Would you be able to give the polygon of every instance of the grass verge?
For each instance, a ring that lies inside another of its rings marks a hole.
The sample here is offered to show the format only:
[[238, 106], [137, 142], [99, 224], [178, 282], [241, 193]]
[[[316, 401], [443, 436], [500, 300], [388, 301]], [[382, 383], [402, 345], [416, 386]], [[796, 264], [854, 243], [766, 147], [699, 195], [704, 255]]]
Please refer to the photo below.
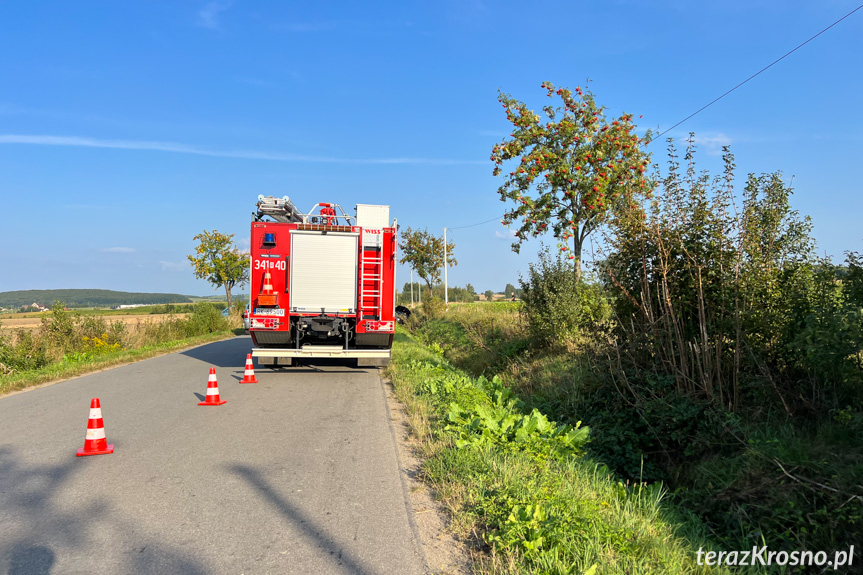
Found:
[[243, 329], [226, 331], [222, 331], [145, 346], [140, 348], [119, 350], [101, 355], [50, 364], [37, 369], [17, 372], [10, 375], [0, 375], [0, 396], [26, 388], [82, 375], [108, 368], [133, 362], [219, 340], [243, 334]]
[[387, 371], [400, 401], [405, 405], [412, 434], [416, 438], [425, 480], [435, 489], [452, 518], [456, 534], [475, 543], [475, 563], [479, 573], [591, 575], [645, 573], [725, 573], [723, 569], [697, 565], [695, 555], [698, 547], [710, 548], [694, 518], [680, 518], [662, 504], [663, 487], [621, 483], [602, 465], [583, 457], [582, 447], [589, 433], [585, 428], [556, 425], [535, 409], [528, 414], [520, 401], [498, 379], [472, 378], [442, 357], [440, 346], [425, 347], [401, 326], [397, 331], [392, 363]]

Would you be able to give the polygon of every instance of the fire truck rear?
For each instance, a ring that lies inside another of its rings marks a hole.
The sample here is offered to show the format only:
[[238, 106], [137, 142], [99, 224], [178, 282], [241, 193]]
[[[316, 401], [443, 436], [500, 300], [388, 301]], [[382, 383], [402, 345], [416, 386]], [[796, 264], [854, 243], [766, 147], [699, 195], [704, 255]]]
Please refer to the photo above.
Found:
[[358, 204], [355, 216], [348, 216], [338, 204], [318, 203], [307, 213], [300, 212], [288, 197], [259, 196], [251, 227], [251, 236], [249, 332], [255, 345], [251, 353], [261, 365], [286, 366], [301, 358], [334, 358], [355, 359], [358, 366], [384, 366], [389, 363], [395, 324], [395, 308], [396, 222], [389, 223], [389, 206]]

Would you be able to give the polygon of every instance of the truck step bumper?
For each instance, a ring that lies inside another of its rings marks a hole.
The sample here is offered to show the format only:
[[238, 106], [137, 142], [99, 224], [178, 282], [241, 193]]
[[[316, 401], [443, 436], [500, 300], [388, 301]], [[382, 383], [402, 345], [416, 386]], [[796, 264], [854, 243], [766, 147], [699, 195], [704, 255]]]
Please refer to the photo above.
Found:
[[[332, 358], [336, 359], [343, 358], [357, 358], [360, 366], [387, 365], [391, 356], [391, 349], [345, 349], [339, 346], [306, 346], [298, 349], [288, 348], [252, 348], [252, 354], [253, 358]], [[386, 360], [386, 363], [365, 363], [366, 360]], [[290, 365], [285, 363], [278, 362], [279, 365]]]

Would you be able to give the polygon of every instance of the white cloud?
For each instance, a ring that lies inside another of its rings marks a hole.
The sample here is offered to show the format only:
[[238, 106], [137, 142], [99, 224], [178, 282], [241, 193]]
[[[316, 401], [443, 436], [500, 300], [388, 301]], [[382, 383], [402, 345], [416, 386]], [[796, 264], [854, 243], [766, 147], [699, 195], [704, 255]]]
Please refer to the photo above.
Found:
[[163, 271], [187, 271], [189, 268], [189, 262], [179, 262], [159, 261], [160, 266]]
[[198, 12], [196, 25], [213, 30], [221, 30], [220, 13], [226, 11], [231, 5], [233, 1], [227, 1], [223, 2], [209, 2]]
[[714, 136], [705, 136], [696, 134], [694, 138], [694, 142], [697, 147], [704, 150], [709, 155], [721, 155], [723, 146], [731, 145], [732, 141], [731, 138], [721, 133], [719, 133]]
[[133, 248], [125, 247], [113, 247], [109, 248], [104, 248], [99, 251], [110, 253], [131, 253], [137, 251]]
[[499, 231], [499, 230], [494, 232], [494, 237], [500, 239], [512, 239], [516, 237], [516, 230], [511, 230]]
[[355, 164], [365, 165], [382, 164], [446, 165], [487, 164], [484, 161], [413, 157], [389, 158], [348, 158], [317, 156], [248, 150], [213, 150], [171, 142], [122, 140], [103, 140], [83, 137], [69, 136], [0, 134], [0, 144], [21, 144], [137, 150], [157, 151], [219, 157], [287, 162]]

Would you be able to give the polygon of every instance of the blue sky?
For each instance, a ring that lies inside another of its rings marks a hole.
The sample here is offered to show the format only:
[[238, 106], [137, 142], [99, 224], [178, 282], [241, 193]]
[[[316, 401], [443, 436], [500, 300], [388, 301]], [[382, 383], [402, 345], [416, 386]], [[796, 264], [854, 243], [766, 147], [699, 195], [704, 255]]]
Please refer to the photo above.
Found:
[[[216, 290], [192, 274], [185, 256], [194, 250], [193, 236], [206, 228], [235, 234], [240, 247], [247, 247], [250, 216], [258, 194], [289, 196], [302, 208], [330, 200], [352, 209], [356, 203], [388, 204], [401, 225], [441, 232], [498, 217], [504, 212], [489, 157], [492, 146], [510, 132], [496, 95], [499, 88], [537, 109], [546, 104], [542, 81], [573, 87], [590, 78], [593, 92], [610, 114], [634, 113], [641, 129], [665, 130], [858, 6], [860, 0], [691, 2], [475, 1], [327, 2], [207, 1], [103, 2], [6, 2], [0, 10], [0, 290], [90, 288], [205, 295]], [[793, 207], [812, 217], [819, 250], [841, 261], [844, 250], [863, 250], [863, 192], [857, 170], [863, 157], [863, 9], [667, 135], [680, 139], [692, 130], [700, 141], [700, 168], [717, 169], [719, 146], [730, 143], [738, 164], [738, 189], [748, 172], [782, 171], [794, 183]], [[540, 241], [531, 241], [514, 255], [506, 229], [496, 222], [451, 231], [459, 264], [449, 272], [450, 283], [500, 291], [534, 260]], [[664, 142], [652, 144], [655, 160], [664, 160]], [[408, 280], [407, 268], [399, 268], [399, 286]]]

